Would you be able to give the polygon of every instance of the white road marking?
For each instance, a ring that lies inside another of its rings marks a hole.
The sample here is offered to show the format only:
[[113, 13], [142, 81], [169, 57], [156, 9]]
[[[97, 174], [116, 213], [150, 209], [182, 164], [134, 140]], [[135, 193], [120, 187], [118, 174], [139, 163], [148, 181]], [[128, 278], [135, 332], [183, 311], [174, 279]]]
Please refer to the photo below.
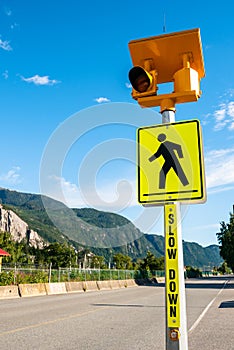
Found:
[[224, 284], [222, 288], [217, 294], [206, 307], [198, 318], [195, 322], [191, 327], [188, 332], [192, 332], [198, 325], [202, 319], [208, 311], [209, 309], [212, 305], [216, 299], [223, 290], [228, 282], [228, 279]]

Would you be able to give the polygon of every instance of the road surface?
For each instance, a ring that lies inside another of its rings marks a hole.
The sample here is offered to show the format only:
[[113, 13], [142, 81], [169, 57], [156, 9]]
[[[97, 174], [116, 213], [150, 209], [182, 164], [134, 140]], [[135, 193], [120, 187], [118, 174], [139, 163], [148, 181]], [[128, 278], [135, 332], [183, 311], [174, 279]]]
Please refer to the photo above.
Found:
[[[131, 350], [161, 350], [165, 349], [165, 326], [164, 289], [163, 285], [149, 287], [143, 286], [107, 291], [99, 291], [51, 296], [24, 298], [0, 301], [0, 350], [7, 350], [61, 350], [70, 350], [74, 349], [83, 350], [118, 350], [122, 349]], [[219, 350], [229, 350], [234, 349], [234, 280], [230, 278], [218, 278], [187, 280], [186, 285], [187, 315], [189, 350]]]

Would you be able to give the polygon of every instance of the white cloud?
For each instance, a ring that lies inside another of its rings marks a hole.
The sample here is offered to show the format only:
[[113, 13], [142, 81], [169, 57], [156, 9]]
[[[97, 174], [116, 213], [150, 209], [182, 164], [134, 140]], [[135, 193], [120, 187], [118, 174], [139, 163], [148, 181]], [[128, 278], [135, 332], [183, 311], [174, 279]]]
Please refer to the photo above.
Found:
[[133, 184], [129, 181], [120, 181], [116, 183], [105, 183], [105, 185], [95, 185], [87, 184], [87, 187], [80, 189], [77, 185], [67, 180], [63, 177], [59, 177], [54, 175], [49, 176], [48, 188], [48, 192], [44, 194], [57, 200], [62, 202], [68, 206], [72, 208], [83, 207], [94, 207], [100, 210], [117, 210], [136, 205], [135, 197], [132, 192], [130, 188], [135, 189], [135, 181]]
[[26, 78], [22, 76], [21, 77], [22, 80], [29, 83], [34, 83], [36, 85], [53, 85], [59, 83], [59, 81], [55, 80], [53, 80], [49, 79], [49, 76], [42, 76], [36, 75], [29, 78]]
[[228, 111], [228, 115], [232, 118], [234, 118], [234, 102], [229, 102], [228, 107], [227, 105]]
[[131, 87], [133, 86], [129, 83], [125, 83], [125, 86], [129, 89], [133, 88]]
[[51, 175], [48, 180], [48, 189], [46, 195], [64, 203], [68, 206], [71, 207], [75, 207], [81, 205], [80, 194], [78, 187], [74, 184], [68, 181], [63, 177], [60, 177], [55, 175]]
[[4, 70], [6, 71], [2, 73], [2, 76], [7, 80], [9, 76], [8, 74], [8, 70]]
[[214, 129], [218, 131], [226, 127], [228, 127], [229, 130], [233, 130], [234, 128], [234, 101], [228, 101], [230, 102], [220, 104], [218, 109], [213, 113], [215, 120], [215, 124]]
[[7, 172], [7, 173], [0, 175], [0, 181], [4, 182], [6, 184], [15, 185], [20, 183], [21, 181], [19, 171], [20, 171], [20, 167], [18, 166], [14, 166], [14, 167]]
[[12, 48], [9, 43], [10, 42], [5, 40], [4, 42], [1, 38], [0, 40], [0, 48], [1, 48], [6, 51], [11, 51], [12, 49]]
[[192, 226], [194, 227], [189, 226], [190, 231], [201, 230], [214, 229], [216, 230], [220, 228], [220, 224], [215, 223], [213, 224], [204, 225], [198, 226]]
[[212, 161], [223, 157], [229, 155], [229, 154], [234, 152], [234, 148], [228, 148], [230, 149], [225, 149], [213, 150], [209, 151], [206, 156], [206, 160], [209, 162], [213, 162]]
[[13, 29], [19, 26], [17, 23], [14, 23], [10, 25], [10, 28]]
[[217, 122], [220, 122], [224, 120], [226, 113], [226, 109], [224, 105], [223, 105], [219, 107], [221, 108], [220, 109], [215, 111], [214, 115]]
[[234, 122], [231, 122], [229, 126], [229, 130], [234, 130]]
[[210, 195], [219, 193], [229, 191], [233, 191], [234, 189], [234, 185], [232, 186], [226, 186], [214, 187], [210, 189], [208, 189], [208, 192]]
[[205, 161], [206, 183], [208, 189], [215, 188], [214, 192], [220, 192], [222, 186], [222, 190], [225, 191], [227, 185], [234, 184], [234, 148], [230, 148], [228, 149], [212, 150], [206, 154]]
[[5, 13], [7, 16], [11, 16], [12, 14], [12, 10], [9, 8], [5, 8]]
[[97, 103], [101, 103], [110, 102], [110, 99], [109, 99], [105, 97], [98, 97], [100, 98], [96, 98], [95, 100]]

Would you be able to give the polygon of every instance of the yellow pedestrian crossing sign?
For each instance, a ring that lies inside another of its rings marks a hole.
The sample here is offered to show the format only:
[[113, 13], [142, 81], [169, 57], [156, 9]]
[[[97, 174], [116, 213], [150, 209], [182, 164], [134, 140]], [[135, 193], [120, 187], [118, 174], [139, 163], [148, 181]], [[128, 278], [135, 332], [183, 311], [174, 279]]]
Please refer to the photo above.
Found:
[[200, 122], [197, 120], [190, 120], [175, 123], [155, 125], [138, 129], [138, 199], [140, 204], [147, 205], [163, 205], [164, 203], [176, 201], [197, 202], [204, 202], [206, 199], [206, 195], [204, 169], [203, 150]]

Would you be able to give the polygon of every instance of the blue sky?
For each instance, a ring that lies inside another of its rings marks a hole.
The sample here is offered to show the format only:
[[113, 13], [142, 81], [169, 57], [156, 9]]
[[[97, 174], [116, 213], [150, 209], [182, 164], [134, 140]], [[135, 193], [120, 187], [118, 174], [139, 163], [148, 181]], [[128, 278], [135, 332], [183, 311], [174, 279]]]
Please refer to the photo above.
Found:
[[137, 127], [161, 123], [160, 109], [144, 110], [132, 99], [128, 79], [128, 72], [131, 67], [131, 59], [128, 49], [128, 41], [163, 34], [164, 23], [168, 33], [200, 27], [206, 75], [201, 82], [202, 95], [198, 102], [177, 105], [176, 121], [198, 118], [202, 124], [208, 199], [206, 203], [182, 207], [183, 218], [182, 227], [183, 238], [187, 241], [195, 241], [205, 246], [217, 242], [216, 235], [222, 221], [228, 221], [234, 200], [234, 34], [232, 26], [234, 5], [230, 0], [224, 3], [197, 1], [191, 8], [186, 1], [148, 1], [145, 5], [140, 1], [121, 0], [117, 2], [103, 1], [23, 1], [0, 1], [0, 75], [1, 97], [1, 135], [0, 186], [23, 192], [38, 193], [42, 192], [64, 201], [67, 205], [81, 207], [88, 206], [115, 212], [126, 216], [145, 232], [163, 234], [163, 221], [162, 208], [142, 208], [136, 201], [135, 137]]

